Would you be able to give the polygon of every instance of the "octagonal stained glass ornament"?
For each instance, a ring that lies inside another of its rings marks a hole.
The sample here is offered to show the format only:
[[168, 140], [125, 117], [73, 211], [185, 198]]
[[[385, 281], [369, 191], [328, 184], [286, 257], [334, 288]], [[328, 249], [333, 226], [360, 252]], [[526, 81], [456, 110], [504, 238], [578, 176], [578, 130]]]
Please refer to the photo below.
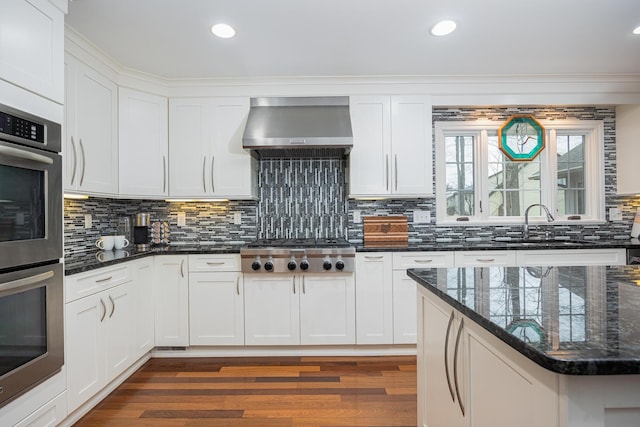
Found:
[[532, 161], [545, 147], [545, 129], [533, 116], [527, 115], [513, 115], [498, 129], [498, 136], [499, 148], [507, 157], [513, 161]]

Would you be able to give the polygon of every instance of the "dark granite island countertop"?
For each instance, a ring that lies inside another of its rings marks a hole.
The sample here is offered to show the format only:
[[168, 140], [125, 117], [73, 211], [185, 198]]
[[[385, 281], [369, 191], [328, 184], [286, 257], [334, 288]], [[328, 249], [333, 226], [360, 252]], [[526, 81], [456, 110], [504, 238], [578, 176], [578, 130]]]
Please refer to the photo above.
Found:
[[407, 274], [424, 288], [434, 294], [520, 353], [544, 368], [556, 373], [570, 375], [607, 375], [640, 374], [640, 266], [573, 266], [569, 267], [499, 267], [477, 268], [410, 269]]

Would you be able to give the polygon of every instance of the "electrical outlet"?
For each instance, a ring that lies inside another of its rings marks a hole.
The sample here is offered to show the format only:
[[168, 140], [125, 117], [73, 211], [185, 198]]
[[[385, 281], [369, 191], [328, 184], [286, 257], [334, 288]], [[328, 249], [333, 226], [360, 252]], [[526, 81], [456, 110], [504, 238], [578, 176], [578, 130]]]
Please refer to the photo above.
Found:
[[362, 222], [361, 215], [361, 211], [357, 210], [354, 210], [353, 213], [353, 223], [358, 224]]
[[90, 214], [85, 214], [84, 217], [84, 228], [87, 229], [91, 228], [92, 226], [92, 215]]
[[622, 210], [619, 208], [610, 208], [609, 211], [609, 220], [612, 221], [620, 221], [623, 219], [622, 216]]
[[177, 215], [177, 224], [179, 227], [183, 227], [186, 226], [186, 213], [184, 212], [178, 212]]
[[233, 223], [236, 225], [240, 225], [242, 223], [241, 212], [235, 212], [234, 215], [233, 219]]
[[413, 213], [413, 220], [414, 224], [423, 224], [430, 223], [431, 221], [431, 212], [428, 210], [414, 210]]

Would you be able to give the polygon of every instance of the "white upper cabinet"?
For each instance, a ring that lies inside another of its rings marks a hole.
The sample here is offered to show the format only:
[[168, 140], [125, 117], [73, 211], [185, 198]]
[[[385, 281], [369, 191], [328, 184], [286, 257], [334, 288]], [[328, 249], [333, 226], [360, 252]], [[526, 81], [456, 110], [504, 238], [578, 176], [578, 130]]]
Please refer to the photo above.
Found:
[[242, 147], [242, 136], [249, 107], [249, 98], [241, 97], [231, 98], [189, 98], [169, 99], [169, 153], [171, 161], [169, 176], [169, 197], [249, 199], [255, 197], [255, 160]]
[[428, 96], [418, 95], [414, 96], [350, 96], [350, 108], [354, 139], [354, 146], [350, 155], [350, 197], [394, 196], [399, 198], [406, 197], [425, 197], [433, 195], [432, 174], [432, 145], [431, 104]]
[[616, 107], [616, 126], [617, 194], [640, 194], [640, 168], [638, 168], [638, 159], [640, 155], [640, 105], [624, 105]]
[[48, 0], [2, 0], [2, 10], [0, 14], [0, 78], [61, 104], [64, 100], [63, 56], [64, 52], [64, 13]]
[[134, 197], [157, 198], [165, 198], [168, 194], [168, 103], [167, 98], [126, 88], [119, 88], [119, 194]]
[[118, 193], [118, 155], [117, 136], [118, 132], [117, 115], [117, 85], [90, 67], [70, 55], [65, 55], [65, 71], [66, 89], [64, 130], [65, 134], [64, 150], [65, 164], [64, 185], [65, 191], [104, 195], [114, 195]]

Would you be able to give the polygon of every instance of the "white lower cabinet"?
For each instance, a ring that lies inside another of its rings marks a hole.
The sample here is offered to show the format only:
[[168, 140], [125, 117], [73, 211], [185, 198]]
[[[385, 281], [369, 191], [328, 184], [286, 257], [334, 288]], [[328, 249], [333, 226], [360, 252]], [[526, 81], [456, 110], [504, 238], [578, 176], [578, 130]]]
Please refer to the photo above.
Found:
[[361, 344], [391, 344], [393, 340], [393, 300], [392, 277], [392, 254], [388, 252], [372, 252], [370, 253], [356, 253], [356, 262], [355, 266], [356, 274], [356, 343]]
[[154, 264], [153, 257], [148, 257], [141, 260], [134, 261], [129, 264], [132, 271], [133, 281], [133, 289], [135, 305], [134, 315], [135, 321], [134, 360], [137, 360], [153, 349], [155, 345], [154, 306], [153, 289], [154, 291]]
[[417, 295], [415, 282], [406, 275], [407, 268], [443, 268], [452, 267], [454, 263], [454, 253], [450, 251], [443, 251], [439, 252], [399, 252], [393, 253], [393, 274], [392, 278], [393, 288], [392, 292], [393, 302], [393, 344], [415, 344], [417, 335]]
[[155, 257], [154, 261], [155, 273], [154, 299], [155, 319], [155, 346], [184, 347], [189, 346], [189, 297], [188, 274], [188, 255], [164, 255]]
[[558, 380], [556, 375], [533, 363], [511, 349], [494, 344], [499, 340], [428, 291], [420, 289], [418, 355], [418, 425], [431, 427], [484, 426], [508, 427], [515, 426], [559, 426]]
[[355, 344], [355, 286], [352, 274], [334, 274], [330, 276], [321, 274], [289, 275], [257, 275], [245, 274], [245, 344], [250, 345]]
[[189, 345], [244, 345], [244, 337], [243, 282], [241, 273], [233, 272], [226, 272], [222, 273], [189, 273]]
[[67, 377], [68, 412], [75, 410], [112, 380], [134, 363], [134, 336], [131, 332], [131, 327], [134, 322], [134, 300], [131, 281], [95, 294], [67, 303], [65, 307], [65, 361]]

